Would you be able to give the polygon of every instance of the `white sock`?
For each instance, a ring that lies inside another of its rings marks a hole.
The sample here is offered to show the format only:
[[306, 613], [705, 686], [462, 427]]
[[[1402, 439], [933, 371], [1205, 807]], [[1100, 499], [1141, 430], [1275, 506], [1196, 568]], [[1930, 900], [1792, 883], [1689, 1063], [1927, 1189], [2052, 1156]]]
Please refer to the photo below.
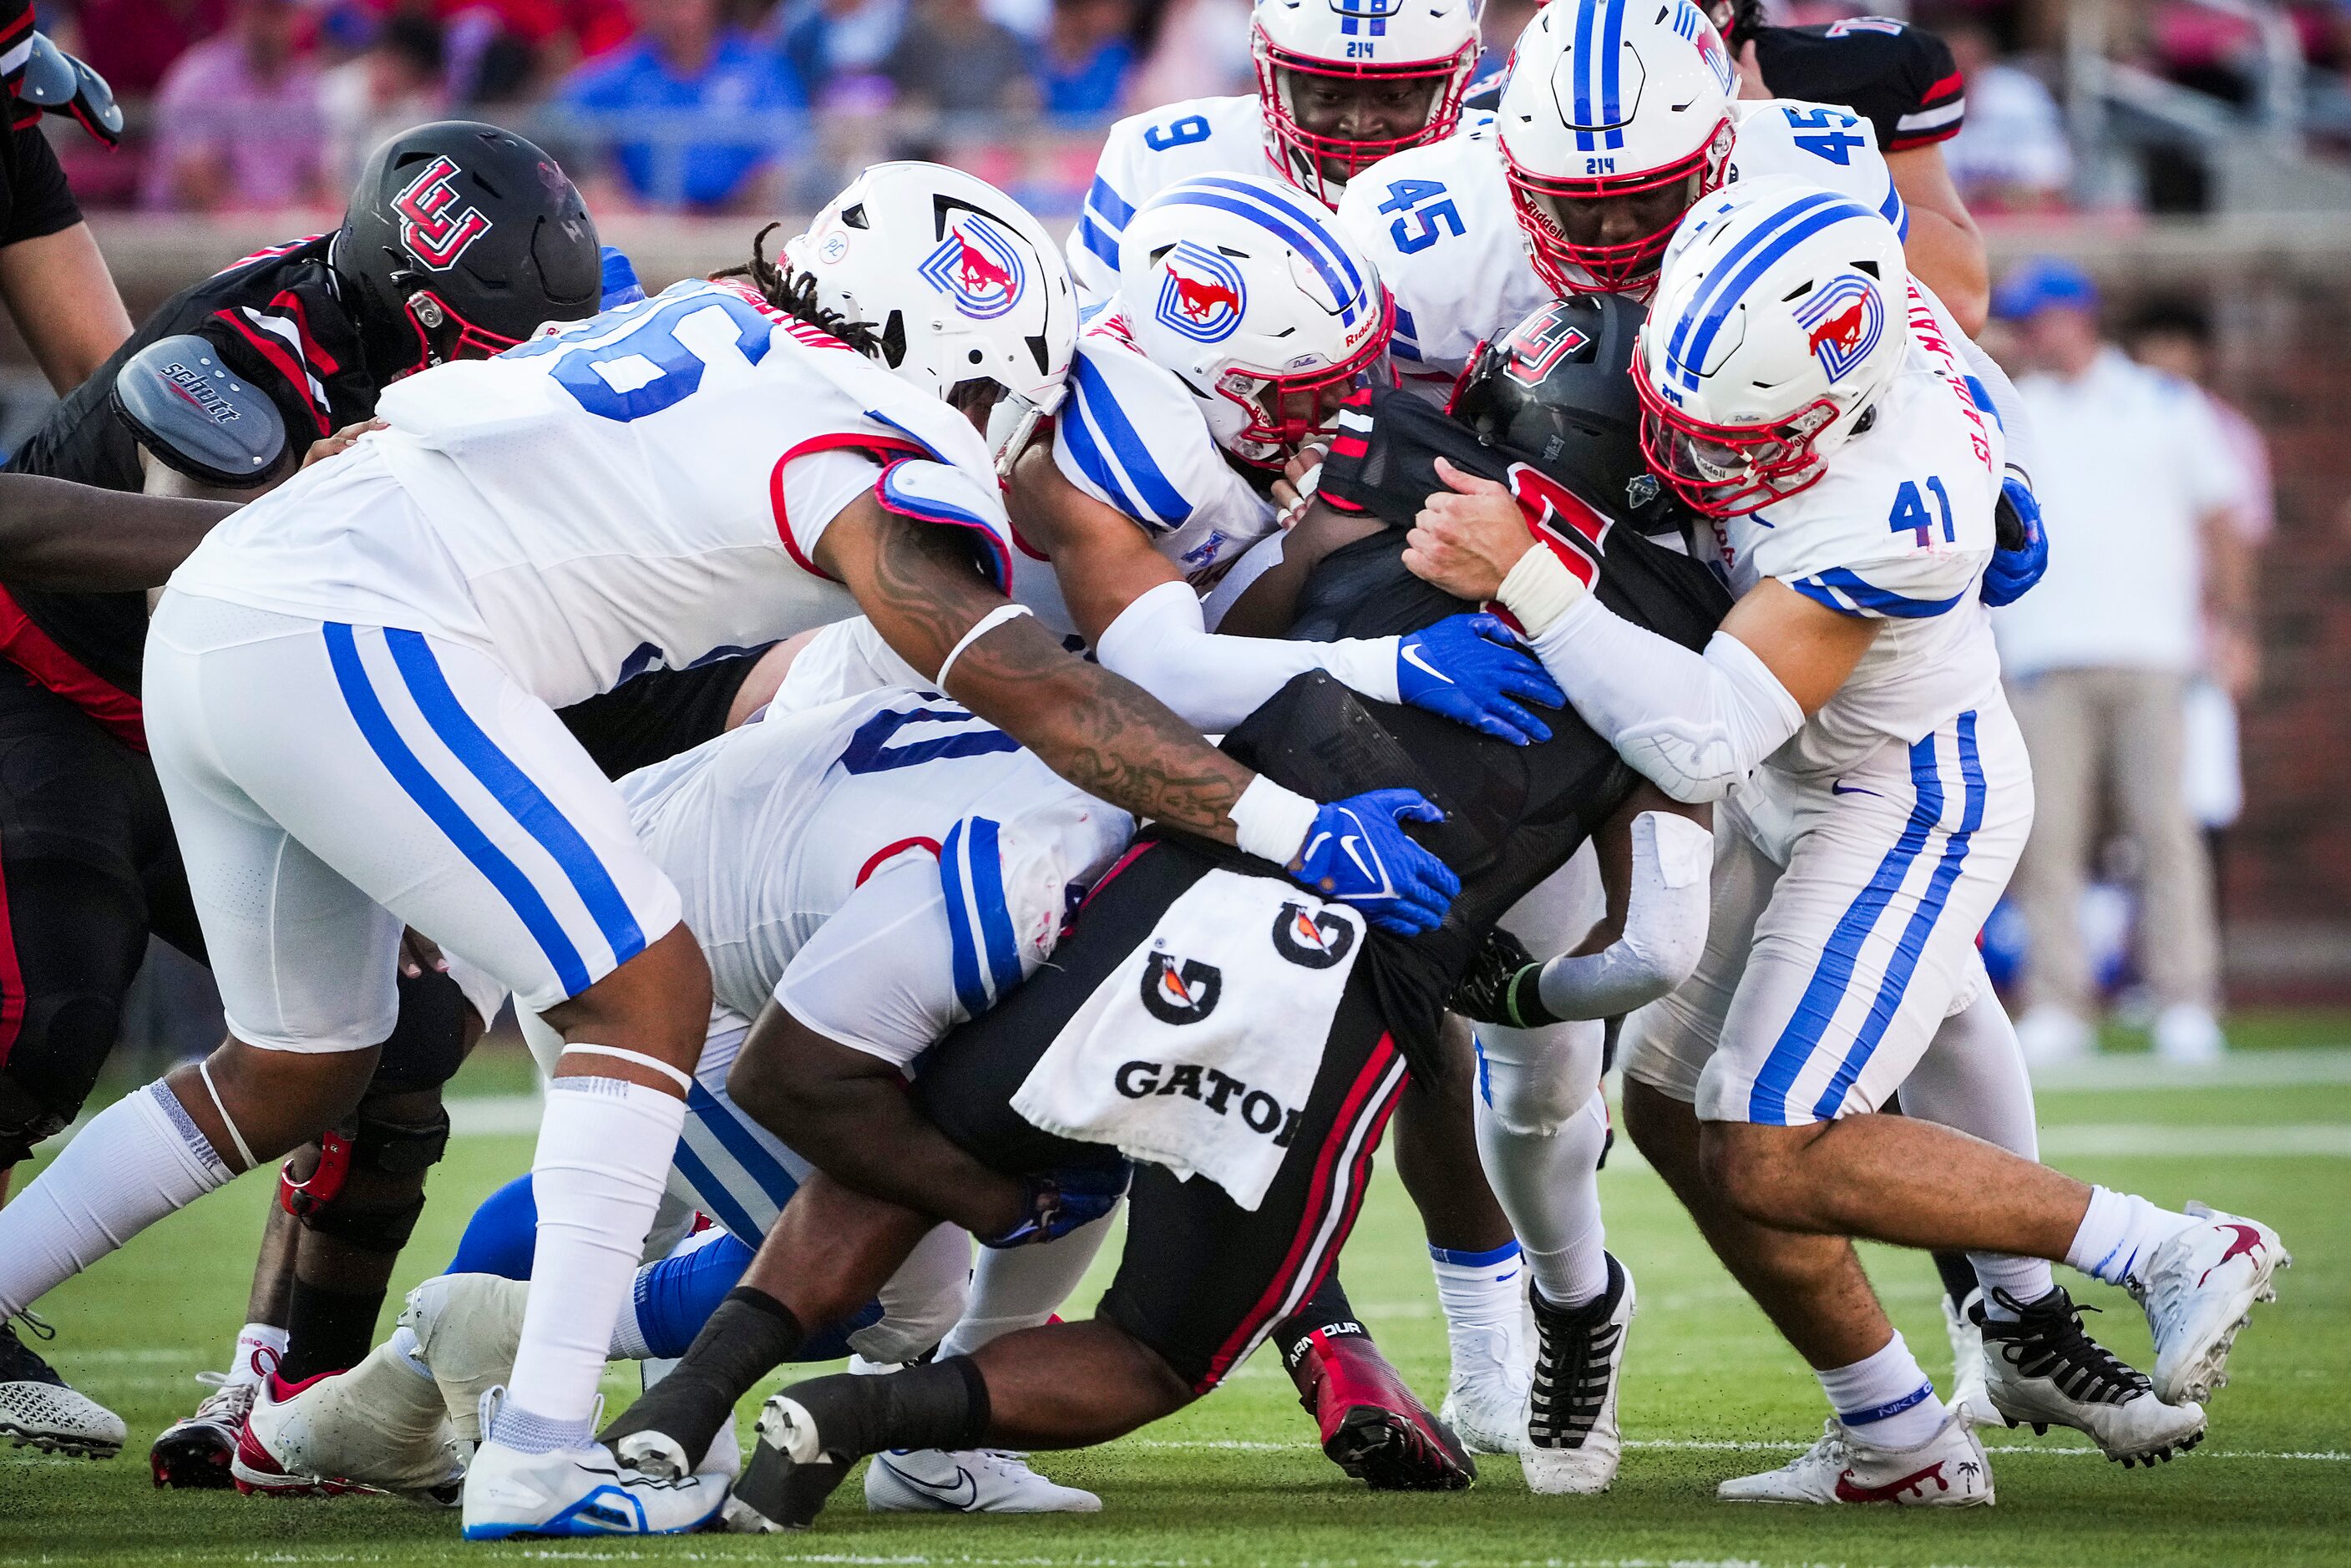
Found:
[[2052, 1267], [2045, 1260], [2011, 1255], [1970, 1252], [1968, 1256], [1980, 1287], [1986, 1316], [2001, 1321], [2017, 1321], [2018, 1314], [2001, 1303], [2001, 1292], [2020, 1303], [2029, 1303], [2049, 1294], [2055, 1287]]
[[1044, 1245], [981, 1250], [972, 1274], [971, 1293], [967, 1308], [938, 1346], [940, 1357], [968, 1354], [1002, 1334], [1043, 1325], [1073, 1293], [1112, 1228], [1106, 1221], [1092, 1223]]
[[684, 1117], [684, 1103], [676, 1094], [614, 1078], [566, 1075], [551, 1079], [532, 1170], [538, 1224], [531, 1282], [507, 1403], [499, 1414], [494, 1439], [530, 1453], [553, 1451], [587, 1443], [614, 1326], [631, 1295], [639, 1258], [661, 1197]]
[[1897, 1450], [1915, 1448], [1931, 1438], [1946, 1420], [1946, 1409], [1897, 1331], [1885, 1348], [1858, 1363], [1815, 1373], [1838, 1418], [1868, 1444]]
[[232, 1386], [258, 1384], [283, 1361], [288, 1340], [288, 1330], [266, 1324], [250, 1322], [242, 1328], [234, 1345], [225, 1386]]
[[1546, 1303], [1570, 1309], [1598, 1298], [1607, 1288], [1604, 1227], [1596, 1184], [1597, 1167], [1607, 1136], [1605, 1105], [1595, 1092], [1547, 1127], [1524, 1114], [1544, 1097], [1541, 1084], [1515, 1095], [1510, 1078], [1531, 1071], [1497, 1060], [1480, 1064], [1483, 1084], [1475, 1106], [1477, 1137], [1483, 1168], [1520, 1241], [1530, 1272]]
[[144, 1229], [229, 1181], [232, 1174], [166, 1086], [160, 1081], [123, 1097], [97, 1115], [33, 1183], [0, 1211], [0, 1322], [22, 1312], [61, 1282], [86, 1268]]
[[1527, 1266], [1520, 1243], [1514, 1239], [1497, 1248], [1477, 1252], [1428, 1246], [1440, 1305], [1447, 1323], [1452, 1366], [1456, 1374], [1497, 1364], [1506, 1369], [1515, 1366], [1522, 1328]]
[[2162, 1241], [2197, 1223], [2191, 1217], [2159, 1208], [2142, 1197], [2094, 1186], [2090, 1201], [2064, 1260], [2069, 1265], [2108, 1284], [2123, 1284], [2138, 1263]]

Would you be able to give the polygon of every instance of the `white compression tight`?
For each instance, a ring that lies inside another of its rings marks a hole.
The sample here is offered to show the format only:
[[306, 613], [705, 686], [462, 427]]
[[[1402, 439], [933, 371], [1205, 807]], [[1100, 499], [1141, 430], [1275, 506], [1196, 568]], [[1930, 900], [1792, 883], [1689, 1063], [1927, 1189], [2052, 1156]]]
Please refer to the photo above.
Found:
[[1530, 1031], [1487, 1024], [1479, 1025], [1479, 1084], [1475, 1112], [1481, 1164], [1516, 1233], [1535, 1282], [1548, 1303], [1563, 1308], [1580, 1305], [1606, 1290], [1605, 1236], [1595, 1177], [1607, 1136], [1606, 1107], [1598, 1092], [1604, 1045], [1604, 1026], [1600, 1021], [1577, 1021]]
[[1042, 1245], [981, 1250], [974, 1271], [968, 1307], [938, 1347], [941, 1356], [968, 1354], [1002, 1334], [1043, 1325], [1075, 1290], [1112, 1229], [1110, 1215]]

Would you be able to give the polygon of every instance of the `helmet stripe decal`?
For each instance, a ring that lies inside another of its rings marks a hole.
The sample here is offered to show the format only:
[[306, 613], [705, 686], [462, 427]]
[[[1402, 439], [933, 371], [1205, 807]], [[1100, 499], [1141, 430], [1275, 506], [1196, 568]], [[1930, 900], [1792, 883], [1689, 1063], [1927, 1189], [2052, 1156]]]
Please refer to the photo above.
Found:
[[1691, 358], [1681, 364], [1685, 386], [1696, 387], [1698, 371], [1729, 313], [1754, 283], [1784, 254], [1811, 236], [1855, 216], [1868, 216], [1867, 210], [1848, 202], [1844, 202], [1809, 213], [1777, 236], [1768, 246], [1748, 258], [1726, 288], [1717, 294], [1714, 304], [1704, 319], [1698, 322], [1697, 334], [1691, 344]]
[[[1668, 367], [1678, 370], [1685, 385], [1695, 389], [1707, 348], [1739, 297], [1760, 272], [1793, 243], [1844, 217], [1867, 214], [1865, 210], [1832, 192], [1817, 190], [1799, 197], [1750, 231], [1718, 262], [1691, 297], [1667, 347]], [[1825, 220], [1792, 235], [1789, 228], [1817, 210], [1825, 211]], [[1742, 269], [1740, 263], [1758, 250], [1767, 251], [1761, 265]]]
[[[1319, 215], [1259, 184], [1250, 184], [1221, 175], [1207, 175], [1186, 183], [1240, 193], [1284, 213], [1303, 229], [1310, 244], [1301, 247], [1320, 254], [1317, 265], [1332, 286], [1343, 309], [1343, 319], [1353, 324], [1353, 306], [1365, 292], [1364, 281], [1345, 246], [1332, 234], [1325, 223], [1331, 215], [1327, 211]], [[1341, 289], [1329, 264], [1344, 272], [1349, 286]]]
[[1577, 8], [1573, 104], [1577, 150], [1586, 151], [1594, 151], [1596, 143], [1589, 128], [1596, 121], [1593, 108], [1592, 66], [1593, 45], [1593, 26], [1597, 0], [1582, 0]]
[[1334, 270], [1327, 254], [1295, 227], [1270, 215], [1264, 210], [1214, 191], [1178, 188], [1179, 192], [1161, 198], [1170, 205], [1197, 205], [1228, 212], [1255, 222], [1298, 250], [1315, 267], [1339, 303], [1342, 322], [1352, 327], [1357, 318], [1356, 302], [1363, 293], [1359, 278], [1353, 278], [1353, 265], [1348, 263], [1353, 286]]
[[1606, 0], [1606, 29], [1602, 41], [1600, 59], [1603, 98], [1602, 113], [1608, 127], [1604, 145], [1611, 149], [1622, 149], [1625, 143], [1623, 124], [1626, 117], [1621, 104], [1620, 64], [1622, 53], [1624, 19], [1626, 0]]

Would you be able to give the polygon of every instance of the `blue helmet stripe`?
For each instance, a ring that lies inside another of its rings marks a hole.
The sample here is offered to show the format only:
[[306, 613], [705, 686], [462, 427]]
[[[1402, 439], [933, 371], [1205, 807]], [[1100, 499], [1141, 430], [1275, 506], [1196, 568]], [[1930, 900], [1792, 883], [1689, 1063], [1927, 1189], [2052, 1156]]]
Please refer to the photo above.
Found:
[[1608, 127], [1604, 146], [1619, 150], [1625, 144], [1622, 124], [1626, 117], [1621, 104], [1620, 67], [1625, 0], [1606, 0], [1606, 26], [1601, 45], [1600, 64], [1602, 73], [1603, 117]]
[[[1339, 303], [1342, 321], [1353, 326], [1357, 314], [1356, 302], [1364, 292], [1360, 278], [1342, 252], [1337, 258], [1346, 268], [1345, 277], [1333, 266], [1331, 254], [1313, 243], [1304, 233], [1258, 206], [1250, 205], [1217, 191], [1196, 189], [1188, 185], [1176, 187], [1161, 199], [1171, 205], [1190, 204], [1228, 212], [1251, 220], [1295, 248], [1314, 266]], [[1244, 185], [1239, 189], [1251, 197], [1259, 193]]]
[[1588, 128], [1594, 123], [1592, 75], [1593, 43], [1593, 26], [1597, 0], [1581, 0], [1577, 7], [1573, 99], [1573, 116], [1577, 129], [1576, 142], [1579, 151], [1592, 151], [1596, 144]]
[[1743, 296], [1779, 258], [1809, 237], [1850, 218], [1867, 215], [1866, 210], [1847, 202], [1807, 213], [1763, 249], [1750, 256], [1717, 299], [1707, 318], [1700, 322], [1692, 343], [1692, 358], [1682, 366], [1687, 386], [1696, 386], [1696, 365], [1702, 364], [1727, 316]]
[[1328, 224], [1332, 214], [1325, 209], [1300, 203], [1262, 184], [1252, 184], [1222, 175], [1199, 176], [1187, 183], [1234, 192], [1252, 198], [1295, 221], [1347, 277], [1351, 285], [1343, 304], [1364, 293], [1364, 283], [1347, 249]]
[[[1831, 192], [1821, 191], [1802, 195], [1766, 219], [1732, 245], [1700, 285], [1678, 321], [1667, 347], [1668, 368], [1678, 369], [1686, 386], [1695, 388], [1705, 348], [1745, 286], [1740, 264], [1752, 253], [1771, 248], [1791, 225], [1815, 210], [1825, 207], [1846, 213], [1864, 211]], [[1784, 246], [1771, 252], [1775, 259]]]

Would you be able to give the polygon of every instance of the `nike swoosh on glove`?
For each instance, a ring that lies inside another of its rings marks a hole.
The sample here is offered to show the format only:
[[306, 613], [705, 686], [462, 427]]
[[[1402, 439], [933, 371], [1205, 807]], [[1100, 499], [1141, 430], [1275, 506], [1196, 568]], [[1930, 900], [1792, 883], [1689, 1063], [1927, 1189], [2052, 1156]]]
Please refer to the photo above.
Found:
[[1437, 928], [1459, 890], [1458, 878], [1442, 860], [1407, 837], [1398, 824], [1400, 819], [1437, 823], [1445, 814], [1416, 790], [1383, 788], [1321, 806], [1299, 852], [1287, 869], [1296, 880], [1322, 896], [1359, 908], [1374, 926], [1396, 935], [1417, 935]]
[[1050, 1241], [1110, 1213], [1127, 1189], [1132, 1176], [1132, 1164], [1123, 1159], [1109, 1167], [1074, 1167], [1024, 1178], [1029, 1189], [1029, 1213], [1022, 1220], [1000, 1235], [979, 1239], [983, 1245], [997, 1249]]
[[2013, 603], [2043, 577], [2048, 566], [2048, 541], [2036, 497], [2022, 481], [2011, 475], [2003, 480], [1999, 534], [2005, 540], [2011, 517], [2023, 536], [2021, 545], [1998, 547], [1985, 569], [1980, 595], [1984, 603], [1996, 608]]
[[1520, 702], [1558, 709], [1566, 703], [1563, 691], [1505, 623], [1492, 614], [1458, 614], [1399, 639], [1396, 688], [1403, 701], [1520, 746], [1550, 739], [1552, 731]]

